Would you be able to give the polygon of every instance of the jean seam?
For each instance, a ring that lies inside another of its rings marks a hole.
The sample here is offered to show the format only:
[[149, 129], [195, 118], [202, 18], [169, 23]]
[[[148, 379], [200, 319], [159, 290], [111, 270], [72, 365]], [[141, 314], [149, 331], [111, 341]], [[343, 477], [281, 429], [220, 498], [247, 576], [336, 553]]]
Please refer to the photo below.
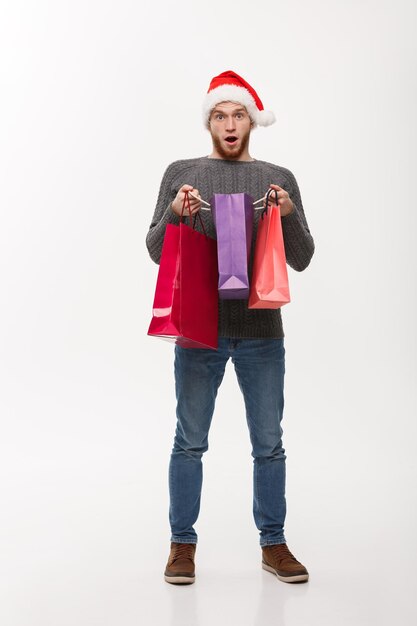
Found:
[[261, 503], [260, 493], [258, 481], [259, 471], [257, 460], [255, 458], [254, 463], [255, 480], [256, 488], [256, 500], [258, 503], [258, 508], [260, 519], [260, 524], [261, 530], [264, 526], [264, 516]]

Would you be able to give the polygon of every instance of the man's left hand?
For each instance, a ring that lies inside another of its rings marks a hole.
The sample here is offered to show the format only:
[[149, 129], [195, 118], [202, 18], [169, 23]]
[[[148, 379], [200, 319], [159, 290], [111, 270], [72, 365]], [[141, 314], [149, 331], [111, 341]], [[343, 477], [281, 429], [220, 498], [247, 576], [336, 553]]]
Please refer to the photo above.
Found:
[[[276, 190], [278, 195], [278, 205], [279, 203], [281, 218], [290, 214], [295, 210], [294, 205], [292, 201], [289, 196], [288, 192], [279, 186], [274, 184], [270, 184], [270, 189]], [[268, 201], [268, 206], [276, 205], [276, 193], [270, 193]], [[265, 198], [262, 205], [265, 207]]]

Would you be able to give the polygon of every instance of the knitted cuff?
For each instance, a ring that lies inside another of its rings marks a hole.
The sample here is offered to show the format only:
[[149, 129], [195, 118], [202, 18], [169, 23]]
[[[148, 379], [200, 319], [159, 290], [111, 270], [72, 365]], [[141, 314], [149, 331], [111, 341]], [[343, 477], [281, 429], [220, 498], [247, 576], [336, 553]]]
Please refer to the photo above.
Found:
[[160, 222], [160, 224], [165, 224], [169, 223], [178, 224], [180, 223], [180, 218], [177, 214], [173, 212], [171, 206], [171, 202], [170, 202], [165, 211]]
[[285, 234], [291, 237], [292, 235], [297, 236], [304, 231], [304, 225], [295, 205], [294, 207], [294, 211], [291, 213], [281, 218], [282, 229]]

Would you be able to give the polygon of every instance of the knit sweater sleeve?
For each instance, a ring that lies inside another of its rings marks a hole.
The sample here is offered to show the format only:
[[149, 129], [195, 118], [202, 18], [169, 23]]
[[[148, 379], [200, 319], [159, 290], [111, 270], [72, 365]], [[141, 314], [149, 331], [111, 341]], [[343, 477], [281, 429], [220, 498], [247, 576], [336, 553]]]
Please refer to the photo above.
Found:
[[166, 226], [168, 223], [179, 224], [180, 218], [171, 210], [171, 202], [175, 199], [177, 192], [174, 185], [175, 169], [175, 163], [171, 163], [167, 168], [163, 176], [160, 186], [157, 202], [149, 229], [146, 238], [146, 244], [150, 257], [156, 263], [159, 265]]
[[305, 215], [298, 185], [294, 175], [287, 169], [287, 174], [290, 188], [289, 195], [294, 205], [294, 211], [290, 214], [281, 218], [282, 228], [287, 262], [295, 271], [302, 271], [309, 265], [315, 249], [314, 241], [309, 229]]

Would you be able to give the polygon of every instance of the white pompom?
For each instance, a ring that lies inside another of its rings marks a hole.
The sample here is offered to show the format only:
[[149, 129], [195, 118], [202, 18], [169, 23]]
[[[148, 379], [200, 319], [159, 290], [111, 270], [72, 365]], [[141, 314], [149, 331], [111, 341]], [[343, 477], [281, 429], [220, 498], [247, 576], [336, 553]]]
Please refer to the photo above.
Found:
[[276, 119], [274, 113], [270, 111], [263, 110], [258, 112], [257, 117], [257, 122], [259, 126], [269, 126], [275, 123]]

